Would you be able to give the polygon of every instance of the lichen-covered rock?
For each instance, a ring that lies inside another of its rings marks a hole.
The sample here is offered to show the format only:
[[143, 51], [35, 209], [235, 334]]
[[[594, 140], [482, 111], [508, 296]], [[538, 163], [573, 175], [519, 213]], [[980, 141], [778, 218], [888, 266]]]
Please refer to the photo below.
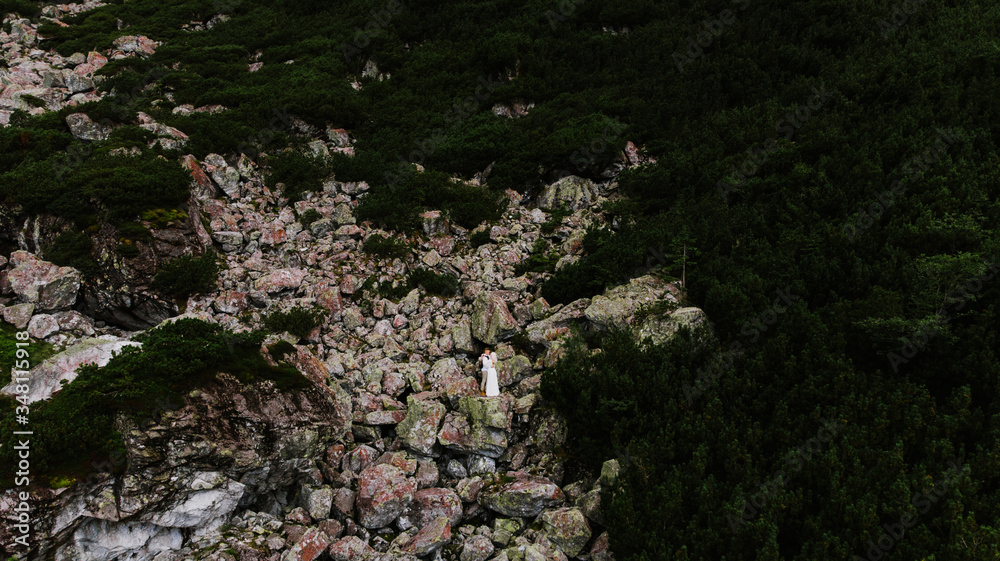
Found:
[[550, 541], [569, 557], [575, 557], [581, 552], [591, 537], [591, 529], [585, 517], [578, 508], [562, 508], [555, 510], [543, 512], [540, 517], [545, 532]]
[[597, 188], [592, 180], [570, 175], [559, 180], [545, 187], [538, 199], [538, 206], [547, 209], [555, 209], [564, 205], [572, 211], [580, 210], [588, 207], [597, 200]]
[[498, 382], [501, 387], [511, 386], [532, 375], [533, 371], [531, 359], [523, 355], [516, 355], [502, 362], [501, 361], [498, 373]]
[[494, 345], [514, 335], [519, 328], [519, 324], [508, 308], [507, 304], [498, 292], [481, 292], [474, 301], [472, 314], [470, 319], [472, 335], [476, 338], [488, 345]]
[[325, 533], [316, 528], [309, 528], [299, 541], [282, 557], [282, 561], [313, 561], [318, 557], [325, 552], [330, 544], [330, 537]]
[[59, 331], [59, 325], [55, 318], [49, 314], [37, 314], [32, 317], [28, 323], [27, 328], [28, 335], [34, 339], [43, 339]]
[[620, 473], [620, 467], [619, 463], [615, 458], [604, 462], [601, 469], [600, 482], [602, 486], [609, 487], [613, 487], [617, 484]]
[[454, 352], [472, 355], [475, 351], [472, 337], [471, 324], [468, 319], [463, 319], [451, 329], [451, 334]]
[[385, 527], [398, 517], [410, 502], [416, 489], [416, 484], [412, 479], [408, 479], [403, 471], [395, 466], [387, 464], [379, 464], [366, 469], [361, 473], [358, 483], [357, 507], [359, 515], [359, 523], [366, 528], [375, 529]]
[[594, 296], [584, 313], [588, 319], [602, 329], [609, 329], [613, 327], [624, 329], [631, 329], [635, 322], [635, 313], [645, 306], [649, 306], [661, 301], [676, 305], [677, 300], [670, 292], [666, 282], [653, 275], [647, 275], [631, 279], [628, 284], [618, 286], [610, 289], [603, 295]]
[[407, 396], [407, 416], [396, 428], [398, 435], [404, 446], [417, 453], [428, 456], [436, 455], [434, 448], [437, 441], [438, 431], [446, 411], [445, 406], [436, 400], [426, 398], [418, 394]]
[[3, 308], [2, 315], [4, 321], [13, 325], [18, 329], [24, 329], [28, 324], [34, 312], [35, 307], [35, 303], [21, 303]]
[[300, 506], [305, 509], [313, 520], [323, 520], [329, 518], [333, 504], [333, 489], [329, 486], [302, 485], [300, 499]]
[[[48, 398], [62, 387], [62, 381], [70, 382], [76, 378], [78, 368], [85, 364], [93, 364], [97, 366], [104, 366], [109, 362], [113, 355], [130, 346], [140, 346], [138, 342], [103, 338], [83, 339], [63, 351], [50, 357], [32, 369], [28, 378], [29, 391], [27, 395], [29, 403]], [[15, 395], [15, 384], [12, 382], [0, 391], [11, 396]]]
[[634, 331], [637, 340], [650, 345], [659, 345], [664, 343], [674, 336], [678, 330], [685, 326], [694, 329], [708, 323], [707, 317], [702, 309], [694, 307], [684, 307], [664, 316], [651, 316], [645, 319]]
[[294, 268], [277, 269], [258, 279], [254, 282], [255, 289], [269, 293], [275, 293], [290, 289], [296, 289], [301, 285], [303, 280], [307, 274], [305, 270]]
[[607, 532], [602, 532], [595, 541], [590, 550], [590, 557], [592, 561], [614, 561], [614, 557], [609, 547], [609, 537]]
[[333, 561], [362, 561], [368, 558], [374, 553], [373, 549], [357, 536], [347, 536], [330, 545], [328, 552]]
[[15, 294], [22, 302], [36, 303], [35, 311], [44, 312], [68, 309], [75, 304], [81, 281], [81, 273], [72, 267], [61, 267], [40, 259], [25, 251], [16, 251], [11, 254], [10, 263], [13, 267], [7, 272], [7, 281]]
[[460, 561], [485, 561], [494, 551], [494, 547], [489, 538], [482, 535], [475, 535], [466, 539], [459, 557]]
[[559, 487], [547, 479], [523, 475], [519, 475], [516, 480], [489, 487], [480, 494], [478, 500], [479, 504], [493, 511], [509, 517], [535, 517], [544, 509], [561, 505], [565, 498], [563, 493]]
[[102, 125], [95, 123], [86, 113], [74, 113], [66, 116], [65, 120], [69, 129], [71, 134], [77, 139], [91, 141], [100, 141], [107, 140], [111, 132], [111, 127]]
[[473, 396], [460, 397], [457, 410], [447, 414], [437, 439], [442, 445], [459, 452], [496, 458], [500, 457], [508, 446], [508, 433], [513, 413], [512, 400], [508, 395], [491, 398]]
[[447, 517], [442, 516], [435, 519], [422, 528], [407, 544], [403, 549], [403, 552], [414, 554], [418, 556], [425, 556], [438, 550], [451, 541], [451, 528]]
[[239, 171], [228, 164], [222, 156], [217, 154], [208, 154], [204, 160], [205, 168], [222, 191], [229, 197], [234, 199], [239, 198], [242, 194]]
[[442, 516], [448, 519], [450, 525], [454, 526], [461, 522], [463, 511], [462, 502], [458, 495], [452, 489], [438, 488], [429, 488], [418, 491], [413, 495], [413, 499], [399, 518], [399, 527], [404, 530], [413, 527], [422, 528], [437, 518]]

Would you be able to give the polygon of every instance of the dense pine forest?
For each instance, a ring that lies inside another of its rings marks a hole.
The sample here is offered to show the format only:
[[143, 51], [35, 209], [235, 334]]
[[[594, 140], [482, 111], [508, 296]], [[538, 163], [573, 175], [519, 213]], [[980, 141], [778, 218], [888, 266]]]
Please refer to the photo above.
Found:
[[[126, 229], [148, 210], [174, 207], [187, 199], [189, 178], [177, 161], [182, 154], [246, 154], [268, 165], [270, 183], [283, 182], [297, 198], [320, 189], [326, 176], [372, 185], [355, 215], [404, 234], [420, 227], [419, 212], [440, 208], [466, 229], [495, 219], [504, 211], [505, 189], [533, 196], [545, 185], [569, 174], [600, 180], [630, 140], [651, 162], [620, 173], [621, 198], [602, 209], [616, 227], [589, 229], [583, 240], [586, 256], [554, 273], [541, 290], [551, 305], [592, 296], [650, 271], [686, 280], [687, 302], [704, 310], [713, 325], [653, 347], [622, 333], [580, 333], [564, 359], [542, 377], [543, 396], [569, 420], [570, 470], [596, 477], [605, 459], [618, 458], [622, 477], [601, 496], [612, 549], [619, 560], [979, 560], [1000, 558], [1000, 77], [1000, 4], [986, 0], [878, 2], [873, 0], [346, 0], [113, 0], [64, 26], [42, 25], [43, 44], [67, 55], [109, 46], [123, 29], [165, 42], [151, 57], [114, 60], [101, 69], [103, 100], [36, 116], [19, 111], [0, 132], [0, 201], [24, 213], [47, 213], [74, 221], [80, 231], [107, 222]], [[185, 150], [148, 145], [148, 131], [124, 125], [95, 148], [67, 132], [64, 116], [82, 110], [98, 123], [134, 123], [139, 110], [190, 135]], [[296, 126], [343, 127], [356, 139], [355, 154], [315, 158], [280, 149], [299, 143]], [[0, 0], [0, 10], [37, 16], [34, 2]], [[496, 103], [528, 107], [520, 119], [497, 118]], [[224, 14], [210, 30], [192, 33], [183, 24]], [[225, 106], [221, 113], [172, 111], [184, 104]], [[66, 236], [63, 261], [73, 265], [72, 236]], [[453, 183], [451, 177], [481, 178], [482, 187]], [[137, 161], [117, 149], [132, 147], [142, 153]]]

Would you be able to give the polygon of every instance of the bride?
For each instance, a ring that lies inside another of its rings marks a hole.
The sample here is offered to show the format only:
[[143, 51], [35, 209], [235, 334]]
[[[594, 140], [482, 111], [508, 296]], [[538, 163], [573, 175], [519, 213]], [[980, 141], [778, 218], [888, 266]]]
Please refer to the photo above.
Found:
[[483, 377], [481, 383], [481, 390], [484, 391], [487, 397], [494, 397], [500, 394], [497, 371], [496, 369], [497, 357], [495, 353], [491, 352], [487, 347], [479, 359], [481, 363]]

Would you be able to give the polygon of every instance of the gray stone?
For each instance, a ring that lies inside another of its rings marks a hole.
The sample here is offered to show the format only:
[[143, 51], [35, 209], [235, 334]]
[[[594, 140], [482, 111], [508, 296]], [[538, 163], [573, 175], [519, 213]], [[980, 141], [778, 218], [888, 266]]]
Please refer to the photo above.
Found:
[[573, 211], [587, 208], [597, 200], [597, 187], [591, 180], [571, 175], [563, 178], [545, 187], [539, 196], [538, 207], [549, 209], [556, 209], [564, 205]]
[[107, 140], [111, 131], [111, 127], [97, 124], [92, 121], [89, 116], [84, 113], [75, 113], [66, 116], [65, 120], [73, 136], [78, 139], [92, 141], [100, 141]]
[[519, 327], [518, 323], [509, 310], [507, 304], [497, 292], [483, 292], [478, 295], [473, 305], [473, 311], [471, 317], [471, 331], [473, 336], [489, 345], [493, 345], [514, 335]]

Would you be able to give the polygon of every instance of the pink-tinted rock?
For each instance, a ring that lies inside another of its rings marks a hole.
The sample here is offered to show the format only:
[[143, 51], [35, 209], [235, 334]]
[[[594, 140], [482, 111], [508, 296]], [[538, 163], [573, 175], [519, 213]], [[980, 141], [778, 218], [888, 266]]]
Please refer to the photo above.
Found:
[[364, 418], [364, 423], [368, 425], [394, 425], [399, 423], [406, 418], [406, 410], [398, 410], [388, 411], [384, 410], [382, 411], [377, 411], [366, 414]]
[[323, 553], [325, 552], [330, 544], [330, 539], [328, 535], [316, 528], [309, 528], [299, 541], [282, 557], [282, 561], [313, 561]]
[[294, 364], [297, 369], [320, 386], [325, 387], [330, 374], [323, 362], [313, 355], [308, 346], [302, 345], [295, 345], [296, 353], [294, 360]]
[[16, 296], [23, 302], [36, 303], [36, 311], [52, 311], [70, 308], [76, 301], [81, 281], [81, 273], [70, 267], [61, 267], [40, 259], [26, 251], [16, 251], [11, 254], [10, 263], [13, 267], [7, 272], [7, 282]]
[[409, 504], [400, 517], [399, 522], [400, 528], [405, 530], [410, 527], [422, 528], [439, 517], [445, 517], [451, 526], [455, 526], [461, 522], [463, 509], [461, 500], [457, 494], [450, 489], [438, 488], [428, 488], [416, 492], [413, 497], [413, 501]]
[[33, 314], [35, 307], [35, 303], [24, 303], [17, 304], [3, 308], [2, 314], [3, 320], [19, 329], [24, 329], [28, 324]]
[[397, 433], [404, 446], [419, 454], [426, 455], [437, 455], [434, 449], [438, 436], [438, 429], [445, 414], [445, 406], [434, 399], [422, 399], [421, 395], [427, 397], [434, 394], [419, 394], [407, 396], [407, 416], [397, 427]]
[[365, 445], [359, 445], [345, 455], [342, 464], [342, 469], [346, 471], [351, 471], [355, 473], [359, 473], [373, 464], [378, 457], [378, 452], [372, 447]]
[[344, 305], [339, 288], [328, 284], [324, 284], [316, 291], [315, 296], [317, 304], [328, 310], [333, 321], [340, 321]]
[[442, 516], [436, 519], [425, 526], [407, 544], [402, 550], [406, 553], [410, 553], [420, 556], [424, 556], [433, 553], [451, 541], [451, 529], [448, 518]]
[[247, 307], [247, 293], [228, 290], [222, 292], [213, 302], [213, 307], [217, 312], [234, 315], [242, 313]]
[[458, 495], [462, 501], [468, 503], [475, 502], [485, 485], [485, 483], [480, 476], [473, 476], [473, 477], [460, 480], [456, 486], [456, 490]]
[[278, 269], [260, 278], [255, 281], [255, 288], [270, 293], [276, 293], [288, 289], [295, 289], [300, 286], [307, 273], [304, 269], [289, 268], [287, 269]]
[[545, 533], [551, 542], [569, 557], [576, 557], [584, 548], [591, 536], [591, 529], [585, 517], [579, 509], [570, 507], [547, 511], [541, 514], [540, 519], [542, 521]]
[[145, 36], [122, 36], [114, 40], [115, 46], [124, 53], [134, 53], [146, 56], [152, 55], [159, 44]]
[[356, 536], [349, 536], [339, 540], [330, 546], [328, 552], [333, 561], [362, 561], [368, 558], [375, 551]]
[[43, 339], [59, 331], [59, 326], [57, 321], [52, 315], [46, 314], [39, 314], [33, 316], [30, 320], [27, 326], [28, 335], [34, 339]]
[[565, 496], [559, 487], [547, 479], [519, 474], [518, 478], [514, 481], [484, 492], [479, 495], [478, 500], [479, 504], [489, 509], [509, 517], [521, 517], [528, 518], [537, 516], [542, 510], [563, 504]]
[[359, 523], [366, 528], [375, 529], [388, 525], [399, 516], [410, 502], [416, 489], [416, 483], [405, 476], [404, 472], [397, 467], [386, 464], [379, 464], [364, 470], [359, 477], [358, 486], [357, 508], [359, 515]]

